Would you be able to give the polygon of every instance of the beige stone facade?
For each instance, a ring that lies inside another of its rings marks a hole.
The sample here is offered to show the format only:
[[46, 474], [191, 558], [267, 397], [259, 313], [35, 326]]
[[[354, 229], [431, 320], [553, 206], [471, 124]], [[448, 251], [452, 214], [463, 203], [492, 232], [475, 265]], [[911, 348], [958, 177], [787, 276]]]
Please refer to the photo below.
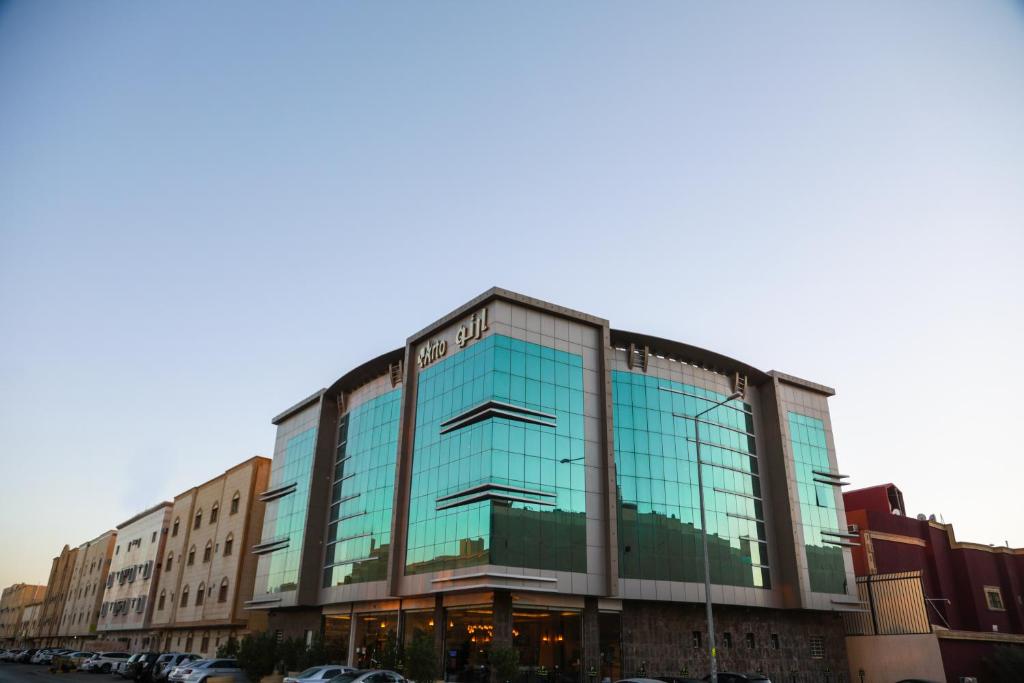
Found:
[[217, 648], [232, 635], [238, 636], [246, 630], [249, 616], [243, 607], [252, 594], [257, 560], [247, 549], [260, 539], [265, 506], [258, 496], [267, 488], [271, 461], [258, 456], [249, 459], [208, 481], [177, 496], [171, 509], [169, 533], [157, 588], [151, 627], [160, 633], [159, 646], [165, 650], [175, 650], [213, 656]]
[[77, 557], [68, 590], [68, 595], [59, 633], [64, 640], [77, 646], [87, 639], [95, 637], [98, 617], [117, 537], [117, 531], [110, 530], [78, 547]]
[[34, 585], [19, 583], [4, 589], [0, 598], [0, 646], [9, 647], [20, 643], [20, 632], [24, 611], [28, 607], [42, 602], [45, 596], [47, 587], [43, 585]]
[[19, 645], [26, 646], [34, 645], [39, 636], [39, 621], [42, 610], [42, 602], [28, 605], [23, 611], [21, 621], [17, 632], [16, 641]]
[[113, 556], [107, 573], [97, 626], [98, 637], [103, 640], [118, 640], [130, 651], [141, 651], [156, 644], [150, 629], [150, 622], [160, 567], [163, 561], [172, 504], [164, 502], [142, 512], [118, 526]]
[[45, 646], [54, 646], [58, 644], [61, 624], [68, 597], [69, 589], [78, 553], [78, 548], [71, 548], [66, 544], [58, 556], [53, 559], [47, 585], [47, 590], [42, 605], [38, 621], [38, 644]]

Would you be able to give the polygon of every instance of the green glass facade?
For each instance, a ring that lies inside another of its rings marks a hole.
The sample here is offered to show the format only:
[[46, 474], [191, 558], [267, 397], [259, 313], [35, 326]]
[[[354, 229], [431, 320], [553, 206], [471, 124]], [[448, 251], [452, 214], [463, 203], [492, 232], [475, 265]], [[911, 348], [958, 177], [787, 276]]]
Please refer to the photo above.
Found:
[[828, 473], [832, 471], [828, 455], [824, 424], [821, 420], [789, 411], [788, 419], [798, 490], [800, 512], [811, 591], [823, 593], [845, 593], [847, 589], [843, 552], [842, 548], [826, 543], [821, 531], [846, 531], [839, 528], [835, 490], [831, 485], [817, 482], [815, 472]]
[[[622, 578], [697, 582], [703, 580], [703, 567], [694, 416], [727, 396], [701, 388], [640, 373], [617, 371], [612, 372], [614, 446], [618, 492], [619, 573]], [[751, 406], [736, 399], [701, 416], [700, 433], [711, 579], [716, 584], [764, 588], [771, 586], [766, 552], [764, 515]]]
[[389, 554], [397, 445], [401, 407], [401, 389], [396, 389], [366, 402], [349, 411], [339, 422], [337, 451], [334, 465], [328, 528], [325, 549], [324, 587], [385, 579]]
[[264, 533], [264, 539], [289, 539], [288, 547], [269, 555], [269, 566], [266, 576], [266, 593], [294, 590], [297, 586], [301, 554], [306, 524], [310, 482], [316, 440], [317, 428], [312, 427], [289, 438], [282, 456], [275, 456], [271, 477], [272, 487], [295, 481], [296, 485], [295, 493], [267, 503], [267, 518], [274, 520], [274, 534]]
[[586, 572], [583, 363], [581, 356], [500, 335], [492, 335], [418, 373], [416, 419], [409, 515], [406, 574], [486, 564]]

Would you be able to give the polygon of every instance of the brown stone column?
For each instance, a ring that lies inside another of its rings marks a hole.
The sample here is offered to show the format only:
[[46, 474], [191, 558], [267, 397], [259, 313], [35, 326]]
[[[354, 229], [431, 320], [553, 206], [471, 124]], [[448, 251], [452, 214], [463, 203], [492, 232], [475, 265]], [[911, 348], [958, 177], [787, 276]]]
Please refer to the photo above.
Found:
[[600, 632], [598, 602], [597, 597], [585, 597], [584, 608], [581, 616], [582, 664], [582, 680], [586, 683], [597, 683], [600, 670]]
[[436, 660], [439, 664], [438, 677], [442, 679], [446, 677], [446, 665], [445, 636], [447, 624], [447, 620], [443, 603], [443, 594], [438, 592], [435, 596], [435, 602], [433, 614], [434, 628], [434, 644]]
[[494, 595], [493, 618], [493, 630], [492, 647], [512, 647], [513, 643], [512, 630], [513, 626], [512, 607], [512, 599], [510, 591], [495, 591]]

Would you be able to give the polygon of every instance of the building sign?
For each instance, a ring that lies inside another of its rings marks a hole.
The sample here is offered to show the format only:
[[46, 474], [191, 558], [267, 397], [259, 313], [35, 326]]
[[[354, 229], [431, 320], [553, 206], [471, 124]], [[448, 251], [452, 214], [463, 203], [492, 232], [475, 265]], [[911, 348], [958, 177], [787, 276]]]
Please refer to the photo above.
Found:
[[[456, 334], [456, 343], [460, 348], [465, 347], [467, 343], [482, 337], [484, 332], [488, 330], [487, 309], [483, 308], [477, 312], [473, 313], [467, 323], [460, 326]], [[417, 356], [417, 364], [422, 369], [445, 356], [447, 352], [447, 341], [443, 338], [428, 341], [421, 347]]]
[[456, 335], [456, 342], [460, 348], [465, 346], [469, 341], [481, 338], [483, 332], [488, 329], [487, 320], [487, 308], [482, 308], [478, 313], [474, 313], [471, 317], [469, 326], [463, 325], [460, 327]]

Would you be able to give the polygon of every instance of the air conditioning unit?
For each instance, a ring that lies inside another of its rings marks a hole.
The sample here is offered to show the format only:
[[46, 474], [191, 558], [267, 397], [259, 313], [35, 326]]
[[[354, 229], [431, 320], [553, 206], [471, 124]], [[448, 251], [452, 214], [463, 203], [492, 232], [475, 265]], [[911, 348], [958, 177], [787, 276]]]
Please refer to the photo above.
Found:
[[855, 524], [849, 524], [848, 527], [848, 532], [854, 534], [859, 533], [859, 525]]

